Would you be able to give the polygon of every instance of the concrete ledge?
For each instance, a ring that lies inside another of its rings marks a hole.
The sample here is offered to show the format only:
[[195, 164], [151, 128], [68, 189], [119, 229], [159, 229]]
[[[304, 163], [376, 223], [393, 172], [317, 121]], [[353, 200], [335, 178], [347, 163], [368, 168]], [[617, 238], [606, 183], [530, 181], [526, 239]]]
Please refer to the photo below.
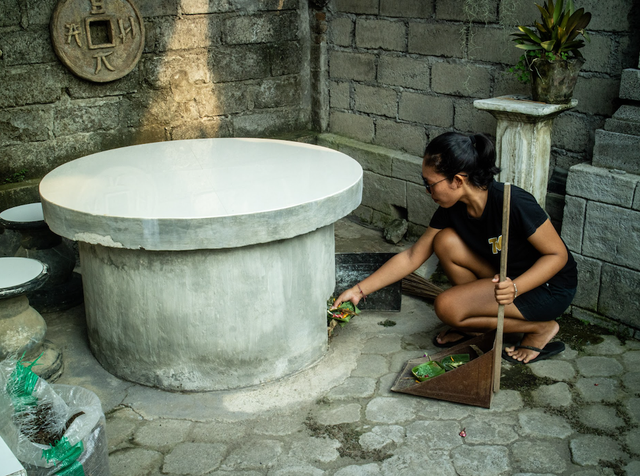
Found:
[[568, 175], [566, 192], [570, 195], [613, 205], [617, 205], [627, 208], [631, 208], [633, 203], [634, 195], [640, 181], [640, 176], [619, 171], [607, 169], [586, 164], [579, 164], [571, 168]]
[[622, 99], [627, 99], [636, 101], [640, 101], [640, 69], [625, 69], [622, 73], [620, 87], [620, 92], [619, 97]]
[[612, 132], [599, 129], [595, 134], [595, 144], [593, 154], [593, 165], [598, 167], [618, 169], [635, 174], [640, 174], [640, 136], [636, 136]]

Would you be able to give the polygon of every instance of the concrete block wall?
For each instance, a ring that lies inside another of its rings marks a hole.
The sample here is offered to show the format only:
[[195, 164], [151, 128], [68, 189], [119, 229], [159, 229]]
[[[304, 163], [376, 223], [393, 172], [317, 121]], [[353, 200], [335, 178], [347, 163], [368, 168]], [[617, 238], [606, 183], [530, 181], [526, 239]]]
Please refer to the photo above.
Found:
[[27, 179], [38, 179], [61, 163], [95, 152], [139, 143], [205, 137], [270, 136], [310, 127], [309, 13], [306, 0], [207, 0], [133, 0], [144, 20], [146, 35], [143, 55], [135, 69], [120, 80], [107, 83], [93, 83], [74, 76], [58, 59], [53, 50], [49, 32], [49, 23], [57, 0], [39, 0], [35, 2], [0, 0], [0, 170], [0, 182], [23, 170]]
[[[445, 131], [482, 132], [494, 136], [496, 123], [491, 114], [473, 108], [473, 100], [509, 94], [530, 94], [529, 86], [521, 85], [507, 69], [516, 63], [521, 51], [513, 46], [509, 36], [518, 24], [530, 25], [540, 16], [533, 0], [331, 0], [327, 12], [327, 45], [329, 94], [328, 131], [363, 142], [420, 157], [428, 141]], [[574, 96], [579, 102], [577, 108], [558, 117], [553, 130], [550, 186], [547, 210], [557, 224], [562, 220], [567, 171], [572, 165], [591, 162], [596, 132], [619, 106], [618, 91], [623, 70], [637, 65], [637, 56], [640, 49], [640, 31], [632, 26], [638, 22], [640, 13], [632, 0], [615, 0], [614, 5], [594, 0], [582, 0], [576, 3], [594, 14], [589, 31], [591, 41], [583, 51], [586, 59]], [[376, 216], [376, 222], [393, 219], [394, 215], [363, 205], [358, 212], [361, 219]], [[385, 181], [387, 176], [379, 175], [378, 180]]]

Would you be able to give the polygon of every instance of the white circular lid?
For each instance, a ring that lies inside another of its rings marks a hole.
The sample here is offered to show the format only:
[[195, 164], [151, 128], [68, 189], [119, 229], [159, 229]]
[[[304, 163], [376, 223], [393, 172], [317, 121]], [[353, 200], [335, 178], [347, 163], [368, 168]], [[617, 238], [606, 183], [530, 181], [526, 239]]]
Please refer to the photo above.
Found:
[[10, 208], [0, 213], [0, 218], [8, 222], [25, 223], [44, 221], [43, 209], [41, 203], [37, 202]]
[[44, 271], [44, 267], [43, 263], [35, 259], [19, 257], [0, 257], [0, 289], [9, 288], [20, 286], [25, 284], [41, 275]]

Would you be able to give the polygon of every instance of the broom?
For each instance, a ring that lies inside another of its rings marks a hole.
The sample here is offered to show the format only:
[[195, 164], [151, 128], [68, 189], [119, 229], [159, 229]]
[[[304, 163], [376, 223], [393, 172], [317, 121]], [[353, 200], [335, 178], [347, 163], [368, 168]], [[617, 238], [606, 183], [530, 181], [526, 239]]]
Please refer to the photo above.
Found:
[[433, 301], [444, 290], [414, 272], [402, 279], [402, 293], [415, 296], [431, 301]]

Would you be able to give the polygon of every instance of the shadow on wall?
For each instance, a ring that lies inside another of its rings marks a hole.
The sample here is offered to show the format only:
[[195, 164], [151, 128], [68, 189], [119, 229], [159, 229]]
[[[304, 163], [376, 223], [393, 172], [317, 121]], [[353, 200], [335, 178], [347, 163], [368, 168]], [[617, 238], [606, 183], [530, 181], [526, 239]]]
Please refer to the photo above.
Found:
[[0, 182], [22, 170], [25, 180], [38, 178], [62, 163], [99, 151], [140, 143], [206, 137], [268, 136], [308, 127], [309, 113], [304, 105], [305, 76], [304, 42], [308, 41], [304, 26], [308, 21], [297, 0], [186, 0], [180, 1], [133, 0], [143, 18], [146, 35], [144, 51], [138, 65], [123, 78], [108, 83], [95, 83], [75, 77], [57, 58], [51, 44], [48, 25], [58, 0], [44, 0], [27, 6], [14, 0], [0, 0], [0, 80], [4, 90], [0, 95]]

